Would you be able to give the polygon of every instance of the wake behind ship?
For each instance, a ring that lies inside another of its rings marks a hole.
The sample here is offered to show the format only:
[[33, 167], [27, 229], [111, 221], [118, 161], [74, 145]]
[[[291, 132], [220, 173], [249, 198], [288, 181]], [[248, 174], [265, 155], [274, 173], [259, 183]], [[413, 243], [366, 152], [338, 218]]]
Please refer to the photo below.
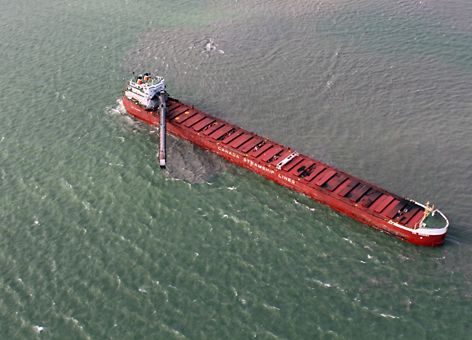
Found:
[[161, 77], [151, 77], [149, 73], [132, 78], [128, 83], [123, 96], [123, 104], [128, 114], [152, 126], [160, 126], [160, 165], [165, 164], [165, 129], [174, 136], [188, 140], [205, 149], [215, 153], [229, 161], [250, 170], [292, 190], [302, 193], [321, 203], [328, 205], [333, 209], [363, 223], [417, 245], [438, 246], [443, 244], [450, 223], [441, 211], [432, 206], [399, 196], [306, 155], [301, 154], [290, 148], [250, 132], [235, 125], [214, 117], [176, 99], [168, 97], [165, 91], [165, 80]]

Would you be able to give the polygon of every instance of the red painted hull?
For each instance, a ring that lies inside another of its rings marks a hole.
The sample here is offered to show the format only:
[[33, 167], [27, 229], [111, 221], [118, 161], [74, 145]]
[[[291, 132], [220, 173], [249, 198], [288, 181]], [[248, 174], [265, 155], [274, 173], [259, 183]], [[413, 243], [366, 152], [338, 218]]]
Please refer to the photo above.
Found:
[[[363, 223], [417, 245], [438, 246], [443, 244], [446, 233], [438, 235], [424, 235], [414, 232], [425, 209], [411, 201], [390, 193], [385, 190], [304, 155], [298, 155], [281, 167], [277, 167], [277, 155], [279, 161], [294, 151], [285, 147], [200, 111], [192, 107], [170, 98], [168, 104], [167, 131], [175, 136], [188, 140], [205, 149], [213, 152], [233, 163], [248, 169], [281, 185], [306, 195], [313, 199], [329, 206], [337, 211]], [[124, 96], [123, 103], [128, 114], [150, 125], [159, 126], [159, 114], [154, 111], [148, 111]], [[255, 144], [260, 140], [265, 145]]]

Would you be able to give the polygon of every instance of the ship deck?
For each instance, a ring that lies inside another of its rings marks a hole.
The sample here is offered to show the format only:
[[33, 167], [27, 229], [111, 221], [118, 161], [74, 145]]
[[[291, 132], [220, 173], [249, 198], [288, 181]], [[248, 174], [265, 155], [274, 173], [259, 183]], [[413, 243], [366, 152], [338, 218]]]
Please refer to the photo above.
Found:
[[269, 169], [275, 169], [287, 178], [288, 182], [294, 181], [301, 182], [311, 188], [329, 195], [350, 205], [354, 208], [363, 210], [386, 221], [392, 221], [408, 228], [414, 229], [418, 227], [425, 213], [425, 209], [413, 201], [401, 197], [313, 158], [302, 154], [296, 154], [291, 160], [280, 166], [280, 161], [295, 153], [291, 148], [284, 146], [234, 125], [206, 114], [170, 98], [168, 102], [168, 122], [192, 133], [201, 135], [222, 146], [227, 151], [232, 152], [260, 164]]

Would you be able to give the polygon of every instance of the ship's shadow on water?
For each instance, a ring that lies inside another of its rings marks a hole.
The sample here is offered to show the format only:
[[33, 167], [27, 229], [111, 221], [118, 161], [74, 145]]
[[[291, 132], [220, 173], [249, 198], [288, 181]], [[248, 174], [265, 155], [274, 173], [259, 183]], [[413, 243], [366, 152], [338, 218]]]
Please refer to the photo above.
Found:
[[[168, 134], [167, 141], [167, 152], [166, 167], [162, 172], [169, 178], [173, 180], [181, 180], [191, 184], [198, 184], [211, 182], [215, 176], [221, 173], [229, 168], [230, 164], [216, 155], [206, 151], [188, 141], [176, 138]], [[133, 132], [140, 133], [144, 135], [148, 134], [152, 142], [155, 146], [156, 161], [155, 165], [156, 171], [159, 171], [158, 149], [159, 143], [159, 133], [158, 128], [153, 128], [130, 117], [126, 112], [122, 103], [121, 99], [117, 99], [118, 106], [114, 108], [107, 108], [106, 112], [110, 115], [118, 118], [116, 120], [120, 127], [129, 132]]]
[[228, 168], [229, 164], [217, 156], [202, 149], [189, 142], [172, 137], [167, 139], [168, 143], [167, 156], [167, 163], [165, 173], [170, 178], [184, 181], [192, 184], [199, 183], [206, 183], [211, 181], [214, 177], [216, 175], [224, 171]]

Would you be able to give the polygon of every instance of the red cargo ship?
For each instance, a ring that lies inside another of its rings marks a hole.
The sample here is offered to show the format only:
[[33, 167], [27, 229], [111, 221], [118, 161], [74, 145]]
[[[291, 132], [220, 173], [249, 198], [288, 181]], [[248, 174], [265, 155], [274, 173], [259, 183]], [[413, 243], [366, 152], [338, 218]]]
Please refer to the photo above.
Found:
[[[317, 201], [327, 205], [333, 209], [361, 222], [417, 245], [438, 246], [443, 244], [450, 223], [442, 212], [426, 204], [422, 204], [410, 199], [401, 197], [310, 157], [299, 153], [287, 147], [217, 118], [172, 98], [165, 99], [160, 107], [149, 108], [148, 101], [143, 103], [140, 96], [146, 96], [146, 82], [139, 84], [139, 76], [130, 81], [123, 97], [123, 104], [128, 114], [152, 126], [158, 126], [161, 122], [161, 132], [167, 124], [167, 130], [175, 136], [188, 140], [205, 149], [213, 152], [233, 163], [248, 169], [281, 185], [306, 195]], [[167, 116], [163, 116], [163, 108], [166, 108]], [[166, 145], [161, 142], [161, 148]], [[162, 114], [160, 121], [159, 110]]]

